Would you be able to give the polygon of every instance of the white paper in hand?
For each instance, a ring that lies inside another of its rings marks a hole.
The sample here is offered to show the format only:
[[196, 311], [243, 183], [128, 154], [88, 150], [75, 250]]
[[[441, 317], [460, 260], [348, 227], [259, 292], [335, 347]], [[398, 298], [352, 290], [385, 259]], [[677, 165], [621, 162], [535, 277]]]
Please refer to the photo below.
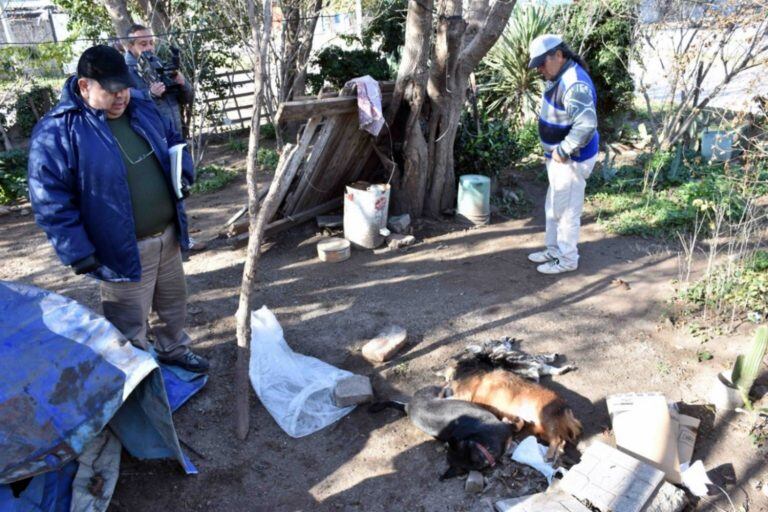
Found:
[[171, 175], [173, 188], [177, 199], [183, 199], [182, 186], [182, 171], [183, 149], [188, 144], [184, 143], [183, 143], [172, 146], [169, 150], [171, 169]]

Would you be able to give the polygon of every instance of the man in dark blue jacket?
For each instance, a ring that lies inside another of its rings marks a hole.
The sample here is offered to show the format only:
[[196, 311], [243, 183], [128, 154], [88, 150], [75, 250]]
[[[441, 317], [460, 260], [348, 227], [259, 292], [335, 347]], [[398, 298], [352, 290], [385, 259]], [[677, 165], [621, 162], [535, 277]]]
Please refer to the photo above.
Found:
[[158, 315], [152, 326], [159, 360], [196, 372], [207, 371], [209, 362], [189, 349], [190, 339], [184, 330], [186, 315], [186, 288], [180, 249], [189, 245], [181, 184], [188, 185], [195, 179], [191, 157], [183, 151], [181, 179], [172, 176], [170, 148], [184, 141], [144, 93], [129, 89], [132, 80], [122, 55], [115, 49], [101, 45], [85, 50], [78, 63], [77, 76], [67, 80], [58, 103], [36, 126], [32, 136], [29, 159], [29, 189], [36, 220], [45, 232], [62, 262], [72, 267], [76, 274], [88, 274], [102, 281], [101, 294], [104, 315], [136, 345], [147, 350], [147, 321], [151, 309]]

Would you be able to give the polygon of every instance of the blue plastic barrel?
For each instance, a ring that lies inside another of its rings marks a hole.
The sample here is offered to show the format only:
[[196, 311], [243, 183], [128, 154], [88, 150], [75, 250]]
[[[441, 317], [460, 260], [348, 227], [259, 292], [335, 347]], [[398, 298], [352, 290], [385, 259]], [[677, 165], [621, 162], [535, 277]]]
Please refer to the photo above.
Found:
[[459, 179], [457, 206], [457, 218], [467, 221], [475, 225], [487, 225], [490, 221], [490, 198], [491, 180], [488, 176], [470, 174], [461, 176]]

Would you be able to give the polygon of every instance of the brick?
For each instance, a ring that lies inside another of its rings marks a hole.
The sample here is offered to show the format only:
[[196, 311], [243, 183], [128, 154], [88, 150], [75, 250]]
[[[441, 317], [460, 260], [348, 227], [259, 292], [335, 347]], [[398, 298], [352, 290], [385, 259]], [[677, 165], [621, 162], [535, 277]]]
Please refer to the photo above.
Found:
[[465, 492], [475, 494], [482, 492], [484, 485], [484, 481], [482, 473], [478, 471], [470, 471], [466, 480], [465, 485]]
[[373, 392], [369, 377], [358, 375], [353, 375], [337, 381], [333, 396], [336, 407], [345, 407], [371, 401], [373, 398]]
[[582, 504], [575, 498], [561, 491], [550, 491], [548, 492], [508, 499], [503, 500], [496, 502], [495, 507], [498, 512], [590, 512], [590, 510]]
[[405, 328], [395, 325], [391, 325], [378, 334], [375, 338], [367, 342], [362, 349], [362, 354], [369, 362], [382, 362], [387, 361], [393, 357], [398, 350], [405, 344], [407, 336], [407, 332]]
[[596, 441], [583, 453], [581, 461], [568, 472], [561, 482], [562, 489], [580, 500], [588, 501], [603, 512], [640, 512], [653, 495], [664, 479], [663, 472], [616, 449]]

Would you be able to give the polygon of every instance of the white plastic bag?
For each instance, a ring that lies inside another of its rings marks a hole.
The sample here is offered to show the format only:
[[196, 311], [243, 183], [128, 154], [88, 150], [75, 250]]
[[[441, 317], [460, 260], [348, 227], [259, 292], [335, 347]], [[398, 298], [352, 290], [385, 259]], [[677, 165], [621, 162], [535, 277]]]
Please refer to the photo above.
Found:
[[337, 380], [353, 375], [349, 372], [336, 368], [318, 359], [293, 352], [284, 339], [283, 331], [275, 316], [267, 307], [251, 313], [251, 352], [249, 368], [249, 375], [253, 388], [263, 404], [282, 429], [289, 435], [295, 438], [306, 436], [336, 421], [353, 410], [355, 406], [340, 408], [334, 405], [332, 395]]

